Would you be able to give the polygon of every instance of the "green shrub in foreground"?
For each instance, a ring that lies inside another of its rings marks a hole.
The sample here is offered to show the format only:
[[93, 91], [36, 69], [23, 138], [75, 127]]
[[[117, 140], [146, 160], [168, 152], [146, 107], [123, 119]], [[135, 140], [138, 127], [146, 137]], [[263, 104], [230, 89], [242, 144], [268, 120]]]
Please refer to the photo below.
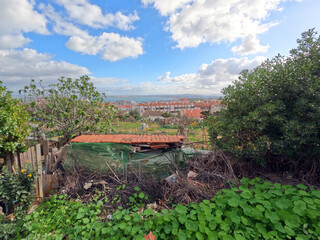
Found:
[[18, 227], [21, 223], [21, 219], [25, 216], [29, 206], [33, 200], [32, 190], [36, 179], [35, 173], [29, 164], [26, 168], [15, 174], [8, 170], [5, 165], [0, 173], [0, 202], [6, 205], [6, 207], [4, 211], [8, 214], [13, 213], [15, 217], [14, 217], [13, 221], [9, 220], [7, 217], [0, 215], [0, 239], [6, 240], [7, 239], [12, 239], [15, 235], [17, 225]]
[[235, 239], [239, 240], [250, 239], [320, 239], [320, 191], [308, 188], [301, 184], [296, 187], [276, 183], [264, 182], [257, 178], [252, 180], [242, 179], [242, 184], [238, 187], [222, 190], [213, 200], [205, 200], [199, 204], [178, 205], [172, 210], [163, 210], [159, 214], [148, 208], [139, 214], [125, 209], [119, 209], [114, 212], [111, 220], [103, 221], [99, 219], [100, 209], [102, 202], [85, 206], [81, 203], [76, 201], [66, 201], [63, 196], [61, 200], [56, 197], [45, 203], [35, 212], [26, 218], [25, 226], [28, 230], [28, 239], [36, 239], [44, 236], [48, 239], [61, 239], [68, 235], [69, 239], [142, 239], [151, 229], [158, 239]]
[[245, 70], [240, 73], [240, 77], [233, 84], [222, 90], [224, 97], [223, 103], [228, 107], [221, 111], [217, 117], [207, 119], [208, 130], [212, 143], [219, 148], [231, 153], [237, 158], [252, 159], [261, 164], [276, 163], [279, 158], [284, 159], [305, 162], [313, 160], [318, 163], [320, 156], [320, 130], [319, 125], [320, 113], [319, 109], [320, 101], [320, 36], [312, 29], [302, 33], [302, 38], [297, 40], [298, 46], [290, 51], [290, 56], [284, 57], [279, 55], [265, 61], [259, 66], [251, 71]]

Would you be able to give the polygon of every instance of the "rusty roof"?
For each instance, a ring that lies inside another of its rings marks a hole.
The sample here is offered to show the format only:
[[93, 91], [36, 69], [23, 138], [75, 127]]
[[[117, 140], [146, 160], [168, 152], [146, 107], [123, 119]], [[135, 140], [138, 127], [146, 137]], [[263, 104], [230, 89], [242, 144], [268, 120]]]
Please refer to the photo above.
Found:
[[71, 141], [71, 142], [82, 143], [113, 143], [134, 144], [144, 144], [165, 143], [180, 143], [184, 138], [184, 136], [170, 135], [143, 135], [123, 134], [119, 134], [117, 135], [82, 135], [77, 137], [72, 140]]

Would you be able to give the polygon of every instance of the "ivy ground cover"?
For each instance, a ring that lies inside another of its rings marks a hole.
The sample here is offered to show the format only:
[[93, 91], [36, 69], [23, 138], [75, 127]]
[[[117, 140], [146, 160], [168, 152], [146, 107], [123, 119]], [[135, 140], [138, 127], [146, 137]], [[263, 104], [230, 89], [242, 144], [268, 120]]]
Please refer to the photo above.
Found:
[[90, 205], [85, 205], [78, 201], [72, 200], [66, 200], [64, 196], [55, 196], [43, 204], [31, 215], [26, 216], [18, 238], [32, 239], [142, 239], [151, 230], [157, 239], [235, 239], [239, 240], [252, 239], [295, 239], [299, 240], [310, 239], [320, 239], [320, 191], [300, 184], [295, 187], [288, 185], [267, 182], [257, 178], [251, 180], [244, 178], [241, 182], [240, 186], [222, 190], [212, 200], [205, 200], [199, 204], [177, 205], [172, 209], [154, 213], [150, 208], [138, 213], [136, 208], [131, 206], [127, 209], [120, 208], [113, 212], [112, 217], [103, 218], [102, 201], [93, 201]]

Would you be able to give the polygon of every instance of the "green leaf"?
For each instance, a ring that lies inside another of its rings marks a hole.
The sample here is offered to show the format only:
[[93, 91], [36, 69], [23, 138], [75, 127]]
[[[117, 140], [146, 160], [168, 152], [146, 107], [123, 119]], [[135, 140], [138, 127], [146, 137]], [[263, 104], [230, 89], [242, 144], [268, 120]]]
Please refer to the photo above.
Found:
[[126, 229], [127, 225], [125, 222], [121, 222], [119, 226], [121, 230], [122, 228], [123, 230]]
[[228, 205], [232, 207], [237, 207], [239, 204], [239, 199], [235, 198], [230, 198], [228, 201]]
[[252, 193], [248, 190], [244, 190], [240, 195], [242, 197], [246, 199], [251, 199], [253, 197]]
[[307, 209], [306, 212], [308, 217], [312, 219], [316, 219], [319, 215], [320, 217], [319, 211], [318, 211], [311, 209]]
[[83, 218], [84, 217], [84, 213], [80, 213], [78, 214], [77, 214], [76, 218], [79, 219]]
[[286, 209], [290, 207], [291, 205], [292, 207], [292, 202], [290, 200], [284, 199], [280, 199], [276, 201], [275, 204], [278, 208], [282, 209]]
[[241, 216], [241, 221], [244, 225], [248, 225], [249, 222], [248, 219], [243, 216]]
[[187, 240], [188, 239], [184, 231], [179, 231], [178, 235], [178, 239], [181, 240]]
[[82, 222], [86, 224], [89, 223], [89, 219], [87, 218], [85, 218], [81, 221], [84, 221]]
[[314, 190], [313, 192], [312, 190], [312, 195], [313, 195], [320, 199], [320, 190]]
[[296, 228], [300, 226], [300, 218], [296, 215], [288, 215], [286, 219], [284, 220], [286, 225], [290, 228]]
[[171, 221], [171, 217], [169, 216], [172, 216], [168, 213], [164, 213], [164, 216], [163, 217], [165, 221], [170, 222]]
[[202, 233], [198, 232], [196, 234], [196, 238], [199, 240], [204, 240], [204, 235]]
[[191, 220], [187, 220], [185, 224], [187, 230], [189, 230], [193, 232], [196, 232], [198, 229], [198, 224], [199, 226], [198, 222]]
[[307, 188], [305, 185], [301, 184], [297, 184], [296, 187], [301, 189], [306, 190]]
[[178, 219], [181, 224], [184, 224], [187, 220], [187, 215], [179, 215]]
[[269, 219], [271, 219], [269, 220], [273, 223], [276, 223], [280, 220], [276, 213], [277, 212], [270, 211], [272, 210], [267, 209], [265, 212], [265, 217]]
[[284, 229], [289, 236], [295, 236], [295, 231], [290, 228], [291, 227], [285, 226]]
[[236, 240], [245, 240], [247, 239], [239, 234], [235, 234], [234, 236]]
[[309, 240], [310, 239], [307, 235], [299, 234], [298, 234], [296, 238], [296, 240]]
[[184, 206], [180, 204], [179, 203], [175, 209], [175, 211], [176, 211], [181, 214], [186, 214], [187, 212], [187, 208]]
[[293, 212], [301, 216], [304, 216], [306, 208], [306, 203], [304, 201], [298, 200], [294, 202]]
[[102, 228], [101, 232], [102, 230], [102, 234], [106, 234], [111, 230], [108, 228]]
[[261, 223], [256, 223], [256, 228], [260, 234], [261, 233], [264, 237], [267, 235], [267, 231], [265, 226]]
[[151, 209], [145, 209], [143, 213], [144, 215], [149, 216], [154, 215], [154, 211]]

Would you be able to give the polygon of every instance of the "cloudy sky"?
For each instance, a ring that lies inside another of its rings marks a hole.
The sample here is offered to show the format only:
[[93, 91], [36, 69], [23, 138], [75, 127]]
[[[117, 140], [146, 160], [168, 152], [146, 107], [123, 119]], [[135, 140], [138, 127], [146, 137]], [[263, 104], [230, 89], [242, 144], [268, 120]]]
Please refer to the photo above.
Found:
[[314, 0], [45, 0], [0, 0], [0, 81], [12, 91], [17, 91], [29, 83], [31, 79], [42, 80], [47, 84], [52, 83], [61, 76], [76, 78], [88, 74], [99, 90], [111, 95], [178, 94], [199, 94], [212, 95], [219, 94], [221, 89], [235, 80], [242, 69], [252, 69], [261, 63], [264, 59], [273, 57], [277, 54], [288, 55], [289, 50], [296, 47], [296, 40], [302, 32], [314, 27], [320, 32], [320, 0]]

